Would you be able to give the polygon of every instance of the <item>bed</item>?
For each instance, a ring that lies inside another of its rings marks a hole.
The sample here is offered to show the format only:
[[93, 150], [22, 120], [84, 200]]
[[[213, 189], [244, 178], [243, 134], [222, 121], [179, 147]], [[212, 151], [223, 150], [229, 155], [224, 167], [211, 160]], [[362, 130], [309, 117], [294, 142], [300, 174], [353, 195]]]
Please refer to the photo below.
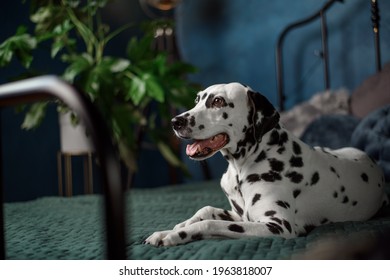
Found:
[[[353, 238], [357, 232], [365, 236], [356, 235], [360, 243], [364, 243], [364, 238], [372, 238], [386, 233], [390, 228], [390, 209], [385, 209], [373, 219], [367, 222], [350, 222], [325, 225], [314, 229], [308, 236], [287, 240], [279, 237], [259, 238], [246, 238], [235, 240], [222, 239], [218, 240], [204, 240], [174, 247], [155, 247], [141, 243], [146, 237], [157, 229], [168, 229], [172, 227], [178, 222], [190, 217], [194, 212], [205, 205], [213, 205], [219, 207], [228, 207], [228, 202], [220, 190], [218, 182], [212, 181], [205, 183], [197, 183], [188, 185], [177, 185], [151, 189], [136, 189], [127, 194], [125, 198], [127, 218], [126, 229], [127, 235], [126, 248], [127, 258], [134, 259], [152, 259], [156, 260], [189, 259], [294, 259], [312, 258], [306, 255], [313, 250], [324, 240], [340, 238], [346, 246], [345, 237]], [[58, 197], [45, 197], [29, 202], [10, 203], [5, 205], [6, 245], [7, 259], [106, 259], [104, 233], [102, 226], [104, 219], [101, 209], [103, 198], [98, 195], [84, 195], [70, 198]]]
[[[228, 201], [220, 190], [218, 181], [212, 181], [162, 187], [151, 189], [134, 189], [124, 192], [119, 179], [119, 167], [114, 153], [105, 133], [101, 133], [100, 118], [87, 100], [67, 100], [71, 107], [76, 107], [92, 129], [94, 141], [98, 142], [97, 148], [98, 156], [102, 164], [102, 174], [105, 192], [101, 195], [86, 195], [70, 197], [44, 197], [28, 202], [5, 203], [0, 209], [0, 217], [5, 216], [0, 222], [0, 244], [5, 244], [0, 257], [10, 259], [173, 259], [351, 259], [390, 259], [388, 242], [383, 242], [390, 237], [390, 207], [385, 207], [371, 220], [364, 222], [349, 222], [329, 224], [318, 227], [306, 236], [287, 240], [279, 237], [203, 240], [174, 247], [155, 247], [143, 244], [143, 240], [156, 230], [170, 229], [176, 224], [190, 217], [200, 208], [207, 205], [225, 208], [229, 207]], [[390, 178], [390, 107], [381, 101], [374, 108], [359, 118], [349, 112], [343, 114], [319, 116], [306, 123], [301, 135], [310, 145], [320, 144], [332, 147], [345, 146], [356, 146], [364, 150], [377, 160], [384, 170], [389, 183]], [[36, 84], [25, 84], [13, 91], [0, 86], [0, 102], [7, 105], [9, 100], [20, 103], [32, 98], [36, 100], [42, 98], [42, 91], [51, 93], [53, 80], [49, 80], [49, 87], [36, 89]], [[387, 82], [389, 71], [383, 71], [370, 78]], [[63, 100], [64, 94], [51, 94]], [[74, 96], [81, 96], [75, 90], [71, 90]], [[390, 184], [385, 188], [390, 194]], [[284, 102], [283, 93], [280, 101]]]

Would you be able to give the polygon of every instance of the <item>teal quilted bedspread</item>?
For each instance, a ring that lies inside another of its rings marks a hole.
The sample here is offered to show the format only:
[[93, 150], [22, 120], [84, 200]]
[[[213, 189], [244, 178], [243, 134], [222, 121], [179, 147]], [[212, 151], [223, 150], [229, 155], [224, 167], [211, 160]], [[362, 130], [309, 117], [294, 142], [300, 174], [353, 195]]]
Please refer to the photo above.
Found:
[[[385, 209], [382, 214], [366, 222], [350, 222], [325, 225], [315, 229], [307, 236], [287, 240], [279, 237], [257, 238], [202, 240], [174, 247], [153, 247], [142, 243], [145, 238], [155, 231], [170, 229], [176, 224], [190, 217], [200, 208], [207, 205], [224, 208], [228, 208], [228, 203], [217, 182], [204, 183], [170, 186], [153, 189], [132, 190], [126, 194], [127, 210], [127, 251], [129, 259], [286, 259], [299, 258], [309, 250], [313, 245], [320, 244], [328, 235], [349, 238], [357, 233], [372, 234], [383, 233], [390, 229], [390, 209]], [[84, 195], [69, 198], [59, 197], [46, 197], [31, 201], [5, 204], [6, 244], [7, 259], [105, 259], [105, 252], [102, 204], [104, 199], [99, 195]]]

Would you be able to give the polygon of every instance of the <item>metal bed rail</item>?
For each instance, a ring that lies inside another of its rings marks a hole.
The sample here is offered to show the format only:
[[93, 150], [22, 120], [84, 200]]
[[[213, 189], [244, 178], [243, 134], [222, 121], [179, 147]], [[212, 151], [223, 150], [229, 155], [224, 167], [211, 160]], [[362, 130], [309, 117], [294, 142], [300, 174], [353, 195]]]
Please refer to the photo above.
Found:
[[[321, 56], [323, 60], [325, 90], [330, 88], [329, 65], [328, 42], [328, 34], [326, 18], [326, 11], [336, 2], [344, 2], [344, 0], [329, 0], [316, 12], [310, 16], [291, 24], [284, 28], [278, 38], [276, 48], [276, 72], [277, 82], [278, 104], [280, 110], [284, 111], [284, 107], [286, 97], [284, 91], [283, 62], [283, 46], [286, 36], [293, 30], [303, 26], [319, 18], [321, 23], [321, 33], [322, 47]], [[371, 3], [371, 17], [374, 35], [375, 53], [376, 67], [377, 71], [381, 71], [380, 37], [379, 36], [379, 24], [380, 18], [379, 13], [378, 0], [369, 0]]]
[[[84, 122], [91, 135], [101, 170], [101, 174], [104, 197], [106, 248], [107, 259], [126, 259], [125, 234], [124, 193], [121, 179], [119, 159], [113, 145], [103, 118], [87, 97], [69, 84], [54, 76], [43, 76], [10, 83], [0, 86], [0, 107], [50, 99], [58, 99], [62, 101], [80, 117]], [[5, 233], [3, 206], [3, 182], [1, 164], [0, 165], [0, 254], [0, 259], [6, 259], [4, 232]], [[1, 152], [0, 153], [0, 162], [2, 161]]]

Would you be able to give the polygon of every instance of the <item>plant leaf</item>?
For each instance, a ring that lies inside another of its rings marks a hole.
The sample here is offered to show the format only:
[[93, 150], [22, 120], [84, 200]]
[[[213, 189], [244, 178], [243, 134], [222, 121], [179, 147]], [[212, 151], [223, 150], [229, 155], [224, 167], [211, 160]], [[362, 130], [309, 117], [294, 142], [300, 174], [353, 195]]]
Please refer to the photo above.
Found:
[[36, 38], [26, 33], [26, 28], [22, 26], [18, 28], [18, 29], [15, 35], [9, 38], [3, 42], [0, 46], [0, 67], [5, 66], [10, 63], [14, 55], [15, 55], [25, 68], [29, 68], [33, 59], [32, 52], [37, 46], [37, 42]]
[[133, 75], [133, 77], [131, 79], [131, 84], [126, 98], [127, 100], [131, 100], [134, 104], [134, 105], [138, 106], [146, 94], [146, 86], [145, 81], [137, 76]]
[[46, 102], [42, 102], [38, 103], [35, 103], [31, 105], [28, 111], [25, 116], [24, 120], [21, 126], [23, 129], [30, 130], [35, 128], [39, 126], [42, 122], [45, 116], [46, 110], [48, 103]]
[[63, 56], [63, 61], [64, 61], [72, 63], [65, 69], [63, 76], [64, 79], [69, 82], [72, 83], [74, 82], [76, 76], [77, 76], [82, 72], [90, 68], [93, 62], [92, 58], [91, 58], [88, 54], [84, 53], [80, 55], [68, 56]]
[[163, 89], [161, 85], [156, 79], [153, 75], [147, 73], [143, 75], [143, 79], [144, 79], [146, 87], [146, 91], [147, 95], [151, 97], [157, 101], [161, 103], [164, 102], [165, 98], [164, 90]]
[[130, 64], [130, 61], [126, 59], [118, 59], [120, 58], [113, 60], [112, 64], [111, 62], [110, 70], [111, 72], [116, 73], [124, 71]]

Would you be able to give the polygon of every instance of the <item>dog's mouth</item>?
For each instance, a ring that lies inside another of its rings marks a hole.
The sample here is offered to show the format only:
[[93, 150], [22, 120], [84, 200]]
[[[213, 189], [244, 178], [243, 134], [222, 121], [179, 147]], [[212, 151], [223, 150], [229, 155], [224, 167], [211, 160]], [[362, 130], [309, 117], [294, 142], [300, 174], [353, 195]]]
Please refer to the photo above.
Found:
[[199, 140], [195, 140], [193, 144], [188, 144], [186, 150], [186, 154], [190, 157], [194, 159], [203, 159], [209, 157], [221, 149], [228, 144], [229, 140], [229, 136], [225, 133], [221, 133], [207, 139]]

